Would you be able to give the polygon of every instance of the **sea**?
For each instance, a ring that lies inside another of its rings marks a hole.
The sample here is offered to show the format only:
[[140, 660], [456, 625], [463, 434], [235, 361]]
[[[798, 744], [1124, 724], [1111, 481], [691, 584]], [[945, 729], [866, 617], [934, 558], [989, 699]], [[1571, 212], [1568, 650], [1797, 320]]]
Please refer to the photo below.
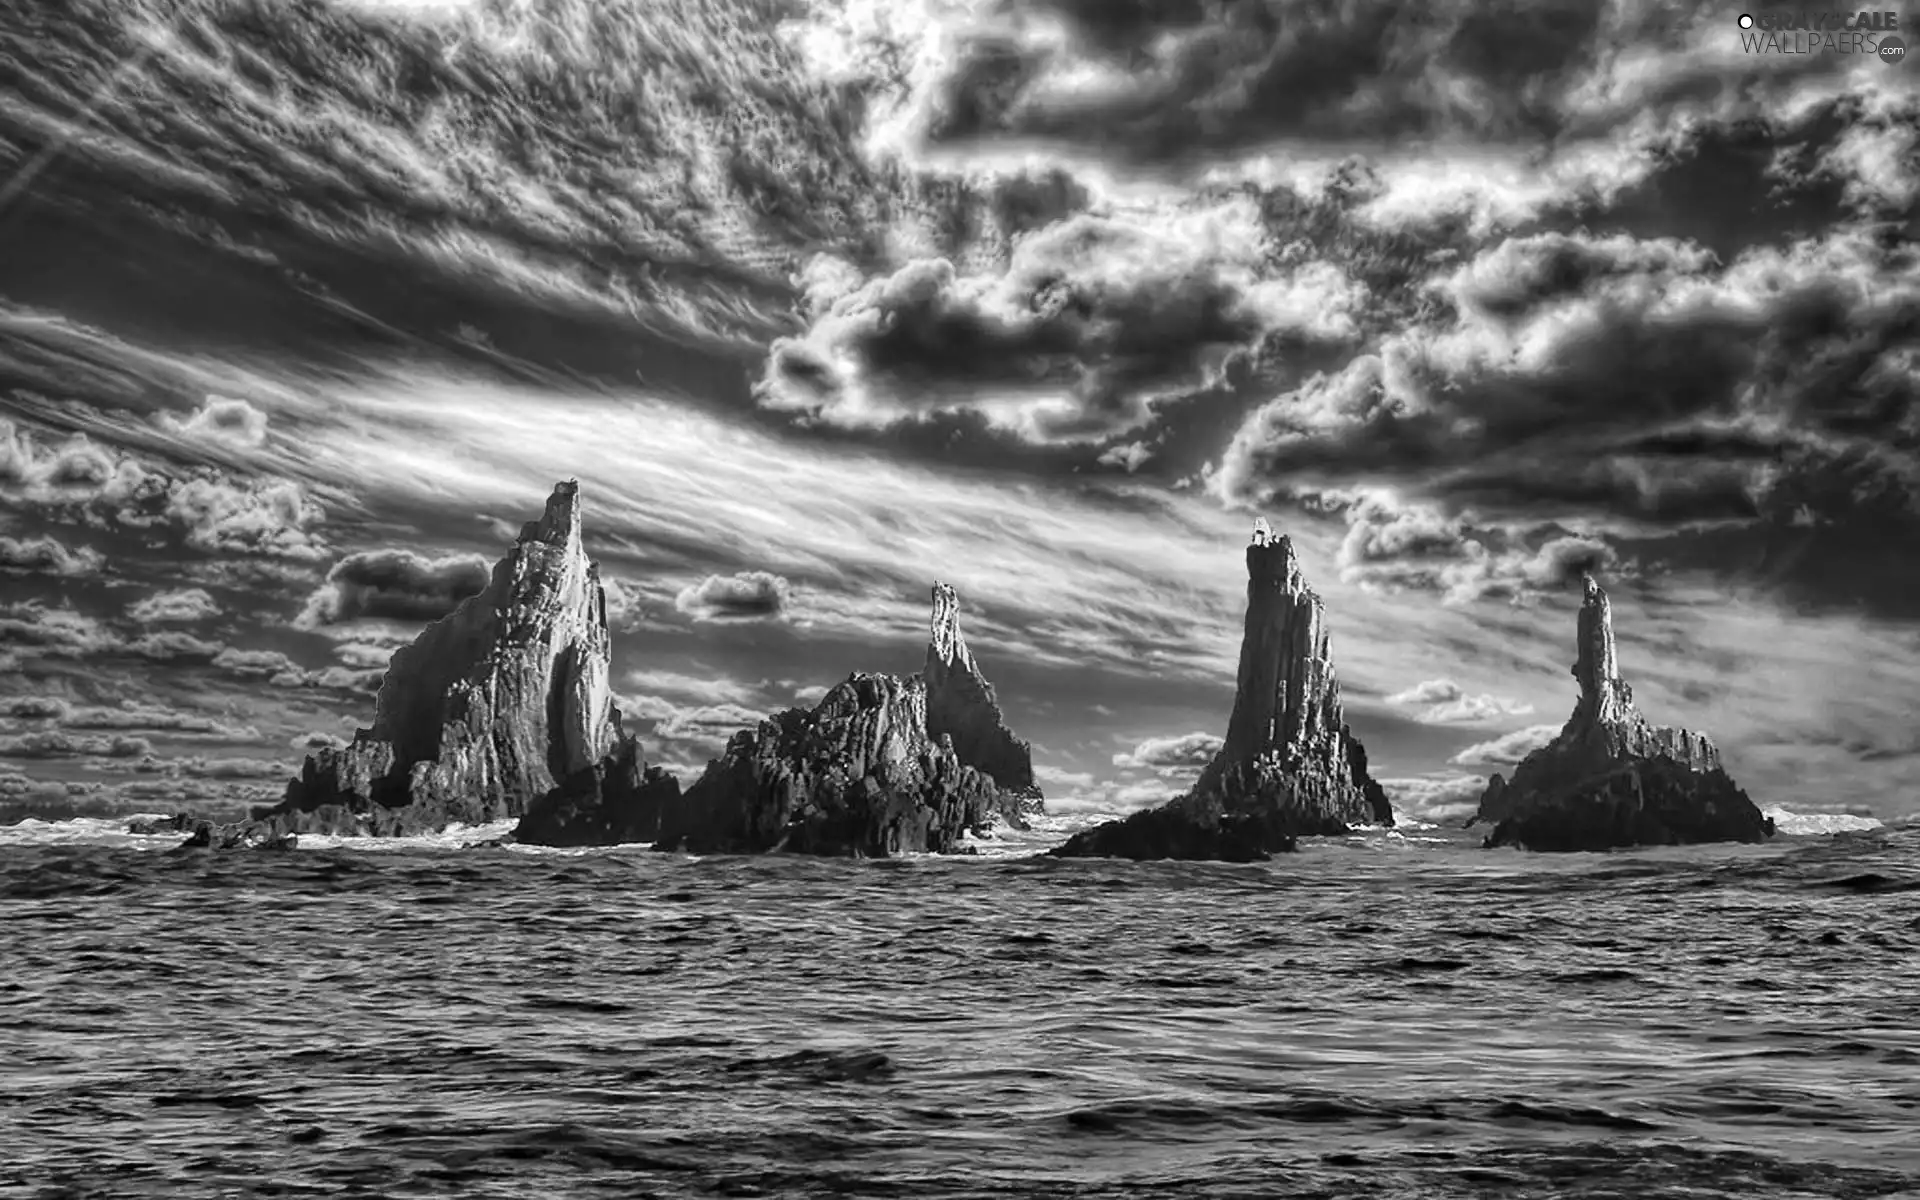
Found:
[[1920, 1195], [1920, 825], [1784, 815], [1776, 842], [1559, 856], [1479, 849], [1475, 832], [1418, 825], [1304, 842], [1299, 853], [1258, 865], [1055, 860], [1037, 854], [1086, 818], [1045, 818], [1034, 831], [982, 842], [978, 856], [857, 861], [660, 854], [640, 846], [581, 851], [462, 847], [499, 829], [384, 842], [312, 838], [287, 853], [169, 852], [180, 839], [133, 837], [114, 821], [22, 822], [0, 834], [0, 1195], [28, 1197], [1328, 1197], [1858, 1198]]

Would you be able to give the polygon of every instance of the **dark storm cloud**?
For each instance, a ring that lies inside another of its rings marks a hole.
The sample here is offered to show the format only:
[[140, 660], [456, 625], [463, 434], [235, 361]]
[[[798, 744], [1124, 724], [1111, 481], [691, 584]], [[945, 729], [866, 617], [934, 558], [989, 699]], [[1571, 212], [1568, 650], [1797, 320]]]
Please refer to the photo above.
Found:
[[[1607, 563], [1614, 552], [1591, 535], [1640, 529], [1684, 530], [1708, 522], [1850, 518], [1865, 490], [1911, 521], [1920, 436], [1915, 346], [1920, 343], [1920, 274], [1912, 248], [1845, 231], [1822, 241], [1751, 251], [1725, 266], [1686, 243], [1551, 234], [1507, 239], [1435, 282], [1430, 290], [1452, 316], [1405, 330], [1339, 372], [1320, 375], [1260, 408], [1242, 427], [1210, 480], [1215, 493], [1232, 503], [1319, 492], [1327, 506], [1344, 509], [1352, 529], [1341, 563], [1354, 577], [1388, 583], [1405, 574], [1442, 587], [1481, 576], [1490, 559], [1513, 558], [1517, 540], [1537, 557], [1520, 573], [1543, 585]], [[1355, 485], [1391, 486], [1400, 498], [1348, 492]], [[1851, 481], [1842, 489], [1828, 482], [1838, 470]]]
[[464, 555], [430, 558], [406, 549], [384, 549], [355, 553], [334, 564], [324, 584], [310, 596], [295, 625], [307, 629], [362, 620], [432, 621], [452, 613], [461, 602], [485, 589], [490, 579], [490, 565], [479, 556]]
[[1256, 206], [1237, 198], [1208, 209], [1151, 218], [1082, 214], [1049, 225], [1016, 242], [1006, 263], [969, 274], [945, 259], [921, 259], [871, 279], [846, 263], [818, 259], [807, 276], [809, 329], [803, 336], [774, 342], [759, 393], [762, 405], [849, 427], [877, 427], [942, 410], [971, 407], [1039, 442], [1096, 440], [1147, 422], [1152, 399], [1191, 391], [1221, 379], [1231, 356], [1291, 343], [1339, 343], [1355, 334], [1353, 315], [1364, 294], [1346, 275], [1320, 262], [1289, 267], [1276, 263]]
[[1413, 6], [1382, 0], [1305, 4], [1290, 0], [1135, 0], [1047, 0], [1019, 4], [1003, 0], [953, 33], [958, 46], [912, 98], [919, 133], [932, 143], [964, 143], [996, 138], [1056, 140], [1139, 161], [1167, 162], [1240, 153], [1284, 140], [1344, 145], [1425, 142], [1538, 142], [1605, 133], [1654, 109], [1754, 88], [1797, 74], [1839, 70], [1839, 54], [1786, 63], [1740, 54], [1731, 17], [1680, 4], [1614, 5], [1588, 0], [1453, 2]]
[[708, 576], [699, 583], [683, 590], [675, 597], [675, 609], [700, 621], [745, 621], [779, 619], [787, 614], [792, 587], [786, 578], [763, 571], [748, 571], [729, 576]]

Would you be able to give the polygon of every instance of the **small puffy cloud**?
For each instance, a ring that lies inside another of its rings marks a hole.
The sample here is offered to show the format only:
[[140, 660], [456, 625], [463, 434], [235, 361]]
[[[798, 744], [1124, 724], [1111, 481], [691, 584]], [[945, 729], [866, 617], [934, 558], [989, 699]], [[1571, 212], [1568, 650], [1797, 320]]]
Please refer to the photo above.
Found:
[[1487, 741], [1470, 745], [1453, 756], [1450, 761], [1455, 764], [1465, 766], [1487, 765], [1496, 766], [1515, 766], [1532, 751], [1547, 745], [1560, 731], [1560, 725], [1542, 724], [1528, 727], [1508, 733]]
[[969, 410], [1038, 443], [1097, 441], [1150, 422], [1153, 400], [1191, 392], [1222, 380], [1230, 358], [1282, 343], [1339, 343], [1353, 337], [1366, 289], [1328, 263], [1278, 266], [1256, 205], [1238, 198], [1213, 207], [1140, 218], [1083, 213], [1017, 240], [1005, 265], [970, 274], [946, 259], [920, 259], [871, 280], [841, 260], [816, 259], [804, 278], [809, 327], [803, 335], [774, 342], [758, 393], [762, 406], [849, 428], [878, 428], [937, 412]]
[[1113, 446], [1102, 452], [1097, 461], [1104, 465], [1121, 467], [1132, 474], [1153, 457], [1153, 449], [1141, 442], [1134, 441]]
[[327, 731], [316, 731], [298, 735], [289, 740], [289, 744], [294, 750], [312, 753], [324, 750], [341, 750], [349, 744], [346, 739]]
[[377, 692], [385, 673], [384, 667], [364, 668], [333, 666], [310, 670], [280, 651], [226, 647], [211, 660], [212, 666], [235, 676], [263, 681], [276, 688], [320, 690], [358, 695]]
[[223, 444], [238, 448], [258, 448], [266, 443], [269, 417], [245, 400], [208, 396], [200, 408], [184, 418], [164, 413], [159, 419], [162, 427], [184, 438]]
[[199, 622], [220, 615], [221, 608], [209, 593], [198, 588], [159, 591], [129, 605], [127, 611], [130, 618], [141, 625]]
[[84, 577], [98, 575], [104, 567], [105, 557], [89, 546], [71, 547], [49, 535], [29, 538], [0, 537], [0, 572], [67, 577]]
[[1427, 724], [1467, 724], [1531, 712], [1532, 705], [1487, 694], [1468, 694], [1454, 681], [1443, 679], [1422, 681], [1408, 690], [1386, 697], [1387, 704], [1406, 706], [1418, 706], [1423, 709], [1417, 719]]
[[1146, 738], [1130, 750], [1115, 754], [1112, 760], [1115, 766], [1131, 769], [1169, 770], [1199, 769], [1206, 766], [1224, 745], [1224, 739], [1212, 734], [1194, 732], [1182, 735]]
[[132, 759], [150, 755], [153, 748], [148, 738], [120, 735], [111, 736], [76, 734], [63, 730], [51, 729], [0, 736], [0, 758], [35, 760], [90, 758]]
[[102, 445], [80, 434], [46, 445], [31, 431], [0, 417], [0, 497], [48, 511], [57, 518], [134, 529], [167, 531], [185, 547], [209, 553], [310, 561], [326, 556], [318, 528], [325, 511], [293, 480], [244, 477], [205, 467], [189, 468], [158, 464]]
[[295, 622], [296, 628], [311, 629], [362, 620], [432, 621], [450, 614], [466, 599], [485, 589], [491, 577], [487, 561], [473, 554], [430, 558], [409, 550], [392, 548], [353, 553], [331, 567], [324, 583], [310, 597]]
[[785, 577], [757, 570], [727, 576], [711, 575], [680, 592], [675, 599], [675, 609], [700, 621], [744, 621], [778, 619], [787, 615], [792, 586]]

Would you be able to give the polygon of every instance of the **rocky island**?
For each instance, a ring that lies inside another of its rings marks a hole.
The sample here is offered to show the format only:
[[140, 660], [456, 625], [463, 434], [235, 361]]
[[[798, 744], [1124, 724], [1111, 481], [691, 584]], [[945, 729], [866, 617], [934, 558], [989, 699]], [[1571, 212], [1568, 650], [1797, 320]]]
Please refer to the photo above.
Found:
[[1019, 827], [1044, 804], [1032, 774], [1031, 747], [1008, 730], [992, 689], [966, 647], [958, 625], [958, 595], [946, 584], [935, 584], [926, 672], [908, 677], [857, 672], [835, 687], [812, 709], [790, 708], [734, 735], [724, 751], [663, 815], [657, 849], [705, 853], [789, 852], [878, 857], [904, 852], [961, 852], [965, 835], [1002, 820]]
[[1321, 600], [1306, 584], [1290, 538], [1274, 535], [1262, 519], [1247, 550], [1248, 599], [1234, 702], [1225, 742], [1190, 791], [1164, 805], [1083, 831], [1050, 852], [1055, 856], [1258, 861], [1294, 849], [1297, 836], [1341, 834], [1358, 825], [1392, 825], [1389, 798], [1369, 774], [1365, 749], [1345, 723]]
[[1653, 726], [1637, 709], [1630, 687], [1620, 675], [1608, 596], [1591, 576], [1586, 576], [1578, 626], [1577, 658], [1572, 670], [1581, 691], [1570, 719], [1550, 744], [1529, 754], [1516, 766], [1511, 782], [1493, 774], [1472, 821], [1494, 824], [1484, 844], [1548, 851], [1602, 850], [1616, 847], [1726, 841], [1759, 842], [1774, 834], [1774, 825], [1724, 771], [1717, 748], [1704, 735], [1679, 728]]
[[357, 731], [350, 745], [311, 754], [279, 805], [256, 810], [246, 827], [214, 831], [213, 845], [265, 844], [299, 833], [400, 836], [520, 818], [534, 841], [551, 828], [604, 841], [645, 840], [656, 826], [661, 805], [679, 790], [671, 776], [645, 763], [635, 739], [624, 732], [609, 682], [611, 642], [599, 573], [583, 549], [577, 481], [556, 485], [539, 520], [528, 522], [483, 589], [394, 653], [376, 697], [373, 724]]

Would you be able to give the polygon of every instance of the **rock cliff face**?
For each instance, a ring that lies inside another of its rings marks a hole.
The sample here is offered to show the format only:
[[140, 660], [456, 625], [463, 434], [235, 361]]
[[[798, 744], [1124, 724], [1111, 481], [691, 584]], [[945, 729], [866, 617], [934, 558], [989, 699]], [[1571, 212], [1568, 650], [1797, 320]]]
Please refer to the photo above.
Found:
[[1019, 827], [1044, 804], [1032, 772], [1030, 746], [1007, 729], [993, 690], [967, 649], [958, 624], [958, 598], [952, 587], [936, 583], [925, 674], [906, 677], [858, 672], [830, 691], [812, 710], [792, 708], [737, 734], [685, 795], [667, 803], [657, 848], [702, 853], [798, 852], [829, 855], [882, 856], [904, 852], [956, 852], [965, 834], [1002, 820]]
[[1355, 825], [1393, 823], [1392, 809], [1384, 792], [1368, 773], [1365, 749], [1345, 724], [1321, 601], [1305, 582], [1289, 538], [1272, 534], [1262, 520], [1246, 553], [1249, 574], [1248, 601], [1234, 703], [1225, 742], [1191, 791], [1165, 806], [1082, 832], [1051, 853], [1062, 857], [1199, 858], [1244, 861], [1291, 849], [1296, 836], [1340, 833]]
[[1487, 846], [1511, 845], [1540, 850], [1589, 850], [1631, 845], [1763, 840], [1774, 832], [1773, 825], [1724, 771], [1717, 748], [1703, 735], [1683, 729], [1653, 726], [1636, 708], [1630, 686], [1620, 676], [1608, 594], [1589, 576], [1579, 617], [1576, 661], [1572, 669], [1581, 691], [1570, 719], [1551, 743], [1527, 756], [1516, 768], [1510, 783], [1497, 774], [1491, 778], [1474, 819], [1495, 824]]
[[1001, 788], [1013, 795], [1025, 812], [1043, 811], [1044, 801], [1033, 775], [1030, 743], [1014, 735], [1005, 723], [993, 686], [984, 677], [967, 647], [958, 623], [959, 599], [955, 589], [944, 583], [934, 584], [931, 629], [923, 676], [926, 686], [927, 731], [933, 738], [950, 737], [959, 761], [992, 777]]
[[668, 805], [657, 848], [702, 853], [761, 853], [773, 851], [879, 857], [904, 852], [953, 852], [967, 831], [984, 828], [1007, 798], [993, 778], [960, 762], [949, 737], [931, 738], [927, 731], [927, 687], [922, 678], [856, 673], [830, 691], [813, 710], [789, 709], [733, 736], [723, 753], [677, 803]]
[[658, 801], [659, 784], [622, 728], [609, 685], [610, 637], [597, 569], [583, 550], [577, 482], [557, 484], [540, 519], [525, 524], [512, 551], [495, 566], [488, 587], [395, 652], [376, 698], [374, 720], [346, 747], [310, 755], [280, 805], [254, 813], [258, 832], [270, 836], [296, 832], [404, 835], [520, 817], [545, 799], [550, 809], [608, 792], [622, 813]]

